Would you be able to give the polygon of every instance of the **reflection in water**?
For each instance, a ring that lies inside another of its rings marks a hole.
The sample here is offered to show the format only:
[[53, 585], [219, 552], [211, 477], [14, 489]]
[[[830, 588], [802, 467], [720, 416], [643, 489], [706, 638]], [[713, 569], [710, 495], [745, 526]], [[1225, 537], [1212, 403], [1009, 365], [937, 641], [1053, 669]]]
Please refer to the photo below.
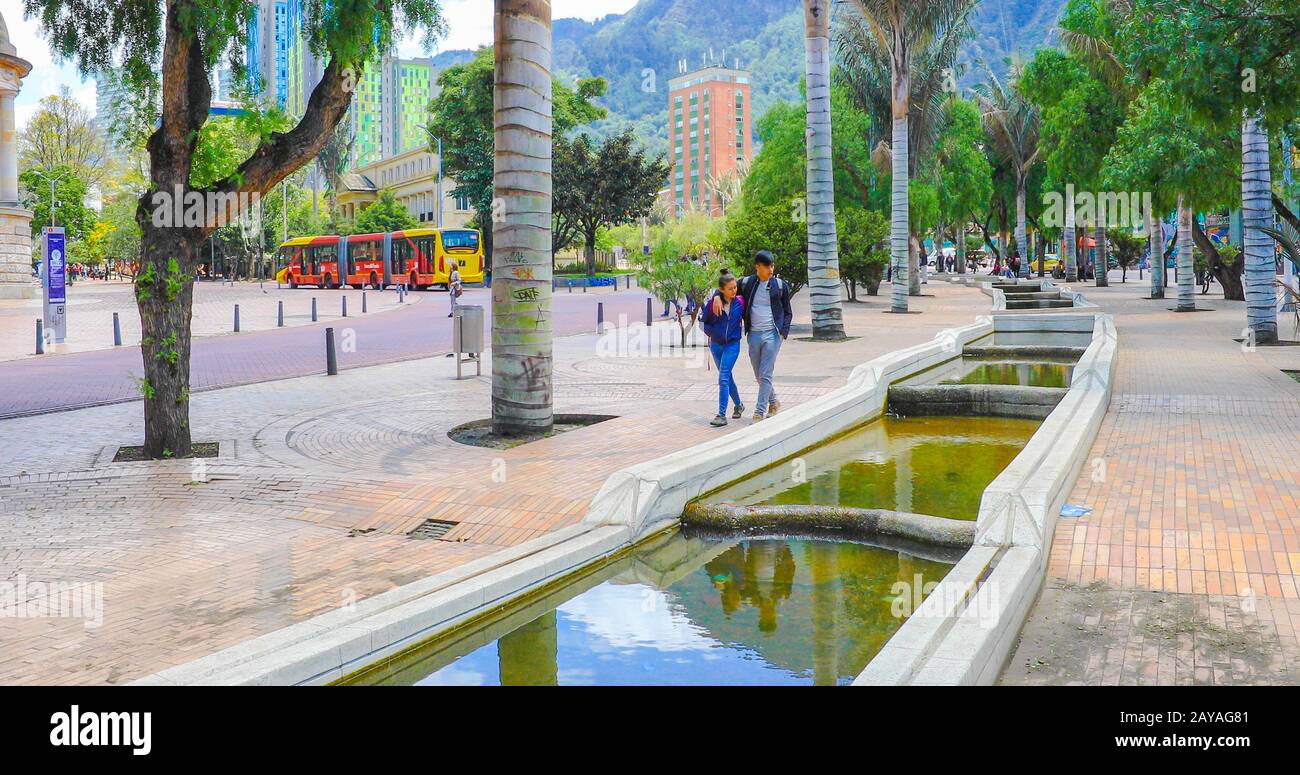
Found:
[[555, 611], [550, 611], [501, 638], [497, 644], [499, 663], [499, 679], [501, 685], [538, 686], [558, 686], [558, 664], [557, 623]]
[[745, 504], [815, 504], [887, 509], [969, 520], [976, 519], [984, 489], [1013, 460], [1040, 424], [1038, 420], [984, 417], [883, 417], [841, 438], [802, 454], [804, 481], [795, 481], [791, 464], [779, 464], [708, 497], [709, 501]]
[[558, 591], [539, 609], [525, 605], [517, 611], [509, 609], [477, 627], [477, 631], [461, 635], [455, 644], [436, 643], [365, 679], [377, 683], [546, 685], [601, 684], [845, 684], [858, 674], [910, 613], [916, 582], [933, 586], [951, 567], [946, 563], [864, 544], [806, 539], [703, 539], [676, 534], [609, 566], [571, 591]]

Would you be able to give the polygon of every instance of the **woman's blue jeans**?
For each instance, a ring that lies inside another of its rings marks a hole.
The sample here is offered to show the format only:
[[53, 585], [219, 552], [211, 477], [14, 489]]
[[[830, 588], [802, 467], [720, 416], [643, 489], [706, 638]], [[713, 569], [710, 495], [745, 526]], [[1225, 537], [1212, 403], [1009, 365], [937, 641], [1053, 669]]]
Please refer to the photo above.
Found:
[[736, 340], [725, 345], [710, 341], [710, 350], [719, 373], [719, 414], [725, 416], [728, 408], [728, 396], [736, 407], [742, 404], [733, 374], [733, 369], [740, 353], [740, 342]]

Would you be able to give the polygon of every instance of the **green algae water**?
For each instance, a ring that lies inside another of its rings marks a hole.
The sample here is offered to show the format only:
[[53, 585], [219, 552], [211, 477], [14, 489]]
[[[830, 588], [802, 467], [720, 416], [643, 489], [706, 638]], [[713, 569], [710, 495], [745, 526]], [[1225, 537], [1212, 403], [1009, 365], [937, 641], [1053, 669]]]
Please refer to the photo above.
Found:
[[937, 384], [968, 384], [1015, 385], [1060, 388], [1069, 387], [1073, 364], [1046, 362], [980, 361], [968, 359], [959, 359], [964, 361], [964, 370], [958, 375], [945, 379], [941, 379]]
[[428, 644], [347, 682], [402, 685], [826, 685], [850, 683], [947, 571], [956, 557], [901, 544], [894, 548], [852, 542], [783, 537], [725, 538], [674, 533], [651, 541], [526, 603], [508, 608], [466, 629]]
[[1076, 361], [1072, 358], [1037, 357], [1031, 360], [1008, 358], [961, 356], [900, 381], [899, 385], [969, 384], [1012, 385], [1061, 388], [1069, 387]]
[[809, 504], [885, 509], [974, 521], [984, 490], [1017, 455], [1040, 425], [1039, 420], [983, 417], [921, 417], [901, 418], [885, 416], [831, 442], [811, 450], [707, 497], [707, 502], [776, 505]]

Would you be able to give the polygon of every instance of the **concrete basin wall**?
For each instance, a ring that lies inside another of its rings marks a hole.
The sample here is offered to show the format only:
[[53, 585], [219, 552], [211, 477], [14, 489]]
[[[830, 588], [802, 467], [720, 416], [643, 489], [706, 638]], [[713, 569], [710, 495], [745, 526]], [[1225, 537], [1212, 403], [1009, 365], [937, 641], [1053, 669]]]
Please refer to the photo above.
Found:
[[[1084, 464], [1110, 401], [1117, 350], [1115, 325], [1108, 315], [1096, 315], [1092, 341], [1075, 368], [1071, 388], [1021, 452], [984, 492], [976, 527], [976, 543], [854, 681], [855, 685], [900, 684], [949, 685], [992, 684], [998, 677], [1043, 582], [1055, 527], [1061, 506]], [[998, 321], [1010, 326], [1026, 326], [1026, 321], [999, 316]], [[1080, 326], [1078, 317], [1061, 316], [1063, 326]]]

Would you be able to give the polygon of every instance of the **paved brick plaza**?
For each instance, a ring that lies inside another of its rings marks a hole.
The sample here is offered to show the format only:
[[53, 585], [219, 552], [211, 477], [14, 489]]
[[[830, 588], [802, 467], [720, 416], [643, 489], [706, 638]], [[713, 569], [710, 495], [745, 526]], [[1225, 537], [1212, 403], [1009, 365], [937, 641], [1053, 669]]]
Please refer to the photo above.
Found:
[[[1141, 299], [1145, 284], [1085, 289], [1087, 296], [1115, 316], [1120, 340], [1117, 380], [1110, 409], [1069, 502], [1093, 508], [1091, 515], [1058, 522], [1045, 589], [1003, 677], [1004, 683], [1089, 684], [1296, 682], [1300, 677], [1300, 471], [1300, 384], [1282, 370], [1300, 370], [1300, 347], [1259, 348], [1250, 353], [1232, 339], [1242, 337], [1243, 303], [1197, 295], [1197, 303], [1214, 311], [1179, 314], [1169, 311], [1174, 303]], [[1280, 318], [1282, 337], [1297, 339], [1292, 320]]]
[[[70, 619], [9, 619], [0, 632], [0, 683], [123, 683], [581, 520], [587, 504], [609, 472], [746, 426], [747, 420], [721, 430], [708, 427], [716, 401], [715, 375], [698, 358], [617, 356], [589, 334], [556, 341], [556, 410], [617, 414], [614, 420], [504, 452], [460, 446], [445, 438], [449, 427], [488, 416], [488, 378], [454, 381], [451, 360], [432, 358], [349, 370], [334, 378], [312, 376], [205, 392], [193, 399], [195, 439], [223, 441], [222, 460], [108, 464], [105, 446], [141, 441], [138, 402], [0, 421], [0, 512], [0, 578], [103, 582], [104, 619], [96, 629]], [[968, 323], [988, 309], [987, 297], [972, 289], [933, 283], [913, 303], [922, 315], [886, 315], [887, 296], [846, 307], [846, 328], [861, 338], [835, 345], [796, 341], [797, 331], [783, 351], [776, 385], [785, 403], [796, 404], [840, 386], [853, 366], [876, 355], [930, 339], [940, 329]], [[444, 540], [411, 540], [406, 533], [428, 518], [458, 522]], [[738, 372], [743, 396], [752, 400], [756, 388], [743, 356]], [[807, 321], [806, 294], [799, 294], [795, 321]]]

